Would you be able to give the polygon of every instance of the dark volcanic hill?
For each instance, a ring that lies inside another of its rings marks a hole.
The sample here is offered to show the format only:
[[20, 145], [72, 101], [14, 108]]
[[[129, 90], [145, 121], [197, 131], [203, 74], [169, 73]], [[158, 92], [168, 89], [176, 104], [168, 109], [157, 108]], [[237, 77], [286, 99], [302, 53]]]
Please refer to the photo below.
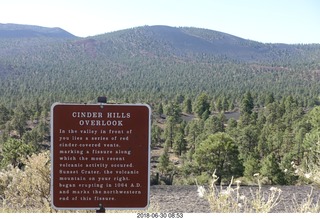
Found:
[[[79, 38], [60, 28], [49, 28], [29, 25], [7, 24], [0, 24], [0, 39], [9, 42], [8, 47], [3, 47], [9, 52], [18, 48], [23, 50], [28, 46], [24, 40], [28, 41], [29, 46], [33, 46], [33, 43], [39, 44], [46, 43], [55, 39], [64, 40], [66, 44], [73, 40], [73, 45], [77, 46], [82, 45], [84, 50], [92, 55], [98, 51], [102, 57], [107, 56], [112, 59], [111, 51], [118, 53], [122, 53], [134, 55], [155, 56], [159, 58], [168, 57], [186, 58], [194, 60], [200, 58], [214, 57], [220, 59], [253, 63], [270, 62], [277, 62], [285, 60], [294, 62], [299, 61], [305, 61], [316, 60], [319, 56], [320, 44], [308, 45], [267, 44], [245, 39], [225, 33], [206, 29], [187, 27], [151, 26], [145, 26], [122, 30], [86, 38]], [[61, 51], [61, 45], [57, 45], [57, 51], [50, 51], [59, 54]], [[15, 41], [14, 40], [18, 40], [20, 45], [10, 43]], [[30, 38], [35, 40], [30, 42]]]
[[[274, 92], [278, 96], [291, 94], [299, 95], [303, 98], [318, 97], [320, 90], [318, 83], [320, 79], [320, 44], [302, 45], [272, 44], [261, 43], [212, 30], [188, 27], [146, 26], [122, 30], [86, 38], [78, 38], [60, 29], [29, 26], [25, 31], [20, 25], [0, 25], [0, 52], [0, 101], [10, 101], [21, 98], [39, 98], [45, 99], [50, 96], [50, 101], [73, 101], [78, 98], [86, 100], [94, 99], [102, 94], [116, 98], [124, 98], [131, 96], [140, 101], [146, 98], [164, 97], [169, 98], [178, 94], [195, 96], [202, 92], [224, 95], [237, 99], [246, 91], [250, 90], [258, 95], [264, 95], [269, 92]], [[19, 36], [34, 36], [28, 37], [6, 37], [1, 34], [11, 32], [20, 31], [25, 33]]]
[[75, 36], [68, 32], [60, 28], [50, 28], [38, 26], [31, 25], [11, 24], [1, 24], [0, 22], [0, 38], [26, 38], [43, 37], [64, 38], [75, 38]]
[[292, 58], [299, 59], [309, 58], [310, 49], [316, 48], [319, 56], [320, 45], [307, 46], [282, 44], [267, 44], [245, 39], [225, 33], [207, 29], [183, 27], [178, 28], [166, 26], [144, 26], [105, 34], [93, 38], [102, 42], [108, 40], [117, 43], [122, 44], [121, 48], [125, 47], [132, 52], [147, 52], [156, 55], [171, 55], [183, 57], [208, 56], [212, 56], [234, 60], [249, 62], [274, 61], [278, 61], [281, 59], [287, 59], [289, 54]]

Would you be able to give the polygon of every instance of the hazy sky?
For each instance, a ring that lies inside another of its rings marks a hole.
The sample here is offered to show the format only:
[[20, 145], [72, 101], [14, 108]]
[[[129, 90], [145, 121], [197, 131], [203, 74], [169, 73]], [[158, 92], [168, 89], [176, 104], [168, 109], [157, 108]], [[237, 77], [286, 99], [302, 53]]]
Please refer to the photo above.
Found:
[[146, 25], [154, 25], [183, 26], [205, 28], [224, 32], [244, 38], [266, 43], [320, 43], [320, 0], [314, 0], [49, 0], [1, 0], [0, 9], [0, 23], [9, 23], [28, 24], [49, 27], [60, 27], [77, 36], [85, 37], [123, 29]]

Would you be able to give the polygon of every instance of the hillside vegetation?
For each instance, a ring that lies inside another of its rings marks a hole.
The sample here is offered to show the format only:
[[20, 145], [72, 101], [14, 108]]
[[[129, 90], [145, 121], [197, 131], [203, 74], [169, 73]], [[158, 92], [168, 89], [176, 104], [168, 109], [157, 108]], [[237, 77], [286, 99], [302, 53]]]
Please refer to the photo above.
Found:
[[266, 92], [272, 91], [276, 97], [291, 95], [297, 96], [308, 105], [313, 104], [318, 97], [319, 89], [318, 83], [320, 75], [319, 69], [320, 45], [299, 45], [265, 44], [246, 40], [230, 35], [210, 30], [191, 28], [177, 28], [162, 26], [146, 26], [109, 33], [102, 35], [88, 38], [40, 37], [8, 37], [0, 40], [0, 82], [1, 102], [10, 107], [15, 105], [16, 100], [23, 101], [29, 101], [37, 99], [47, 107], [54, 101], [90, 101], [102, 94], [118, 101], [128, 100], [132, 102], [171, 99], [178, 93], [195, 98], [200, 92], [206, 92], [214, 97], [223, 96], [235, 102], [248, 90], [258, 97], [258, 102], [263, 104]]

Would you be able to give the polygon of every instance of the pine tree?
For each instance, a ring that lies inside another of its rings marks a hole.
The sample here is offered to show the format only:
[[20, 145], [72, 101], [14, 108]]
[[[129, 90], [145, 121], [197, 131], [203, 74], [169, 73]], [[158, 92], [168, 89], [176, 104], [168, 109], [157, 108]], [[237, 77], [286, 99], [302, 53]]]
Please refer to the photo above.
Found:
[[241, 105], [241, 113], [244, 113], [251, 114], [254, 107], [254, 102], [253, 98], [251, 94], [251, 92], [247, 92], [242, 100]]
[[207, 94], [203, 93], [199, 95], [196, 101], [194, 106], [194, 110], [193, 110], [198, 116], [199, 117], [201, 118], [202, 114], [207, 111], [210, 112], [210, 105], [209, 100]]
[[26, 144], [21, 140], [17, 139], [10, 138], [3, 144], [2, 153], [3, 158], [1, 162], [1, 166], [5, 166], [9, 164], [13, 165], [15, 168], [16, 166], [20, 167], [23, 165], [22, 160], [28, 156], [34, 154], [32, 153], [36, 152], [36, 148], [34, 146]]
[[192, 112], [192, 102], [190, 98], [186, 99], [185, 98], [184, 105], [184, 112], [188, 113], [189, 114], [193, 113]]
[[243, 170], [241, 162], [238, 158], [239, 152], [237, 147], [233, 139], [229, 135], [225, 133], [220, 132], [218, 133], [209, 135], [205, 140], [201, 142], [199, 146], [196, 149], [194, 155], [194, 159], [199, 167], [201, 172], [211, 172], [216, 170], [216, 174], [219, 178], [218, 183], [221, 183], [222, 178], [231, 178], [232, 176], [236, 177], [242, 175], [242, 170]]
[[173, 146], [174, 151], [177, 155], [181, 156], [183, 152], [185, 152], [187, 148], [187, 143], [184, 137], [183, 133], [179, 132], [178, 133], [177, 135], [176, 135], [174, 139]]
[[170, 163], [169, 155], [168, 151], [168, 147], [165, 147], [163, 152], [159, 158], [159, 163], [157, 167], [159, 171], [163, 174], [166, 174], [168, 172]]
[[282, 185], [286, 183], [285, 182], [284, 174], [281, 170], [279, 165], [276, 159], [276, 157], [274, 153], [272, 153], [270, 154], [262, 160], [260, 174], [268, 178], [272, 184], [278, 184]]

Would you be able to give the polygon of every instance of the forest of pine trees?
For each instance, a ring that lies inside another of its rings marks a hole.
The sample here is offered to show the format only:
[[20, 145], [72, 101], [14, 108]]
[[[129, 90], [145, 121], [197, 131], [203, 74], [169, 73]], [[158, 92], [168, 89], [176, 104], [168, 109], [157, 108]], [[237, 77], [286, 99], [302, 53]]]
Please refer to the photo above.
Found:
[[[170, 184], [194, 184], [197, 177], [198, 181], [207, 182], [214, 170], [222, 183], [228, 182], [231, 177], [244, 177], [249, 183], [255, 173], [260, 173], [268, 184], [295, 184], [299, 181], [292, 164], [303, 167], [307, 170], [320, 165], [319, 155], [320, 149], [319, 143], [320, 113], [320, 107], [306, 108], [298, 99], [291, 96], [275, 99], [272, 93], [266, 96], [266, 106], [257, 105], [254, 95], [250, 92], [246, 92], [238, 103], [232, 103], [228, 100], [216, 99], [205, 93], [199, 94], [194, 100], [180, 94], [170, 101], [151, 103], [153, 113], [151, 135], [151, 148], [162, 152], [160, 156], [156, 157], [156, 168], [152, 168], [152, 177], [158, 174], [160, 178], [152, 182], [157, 184], [161, 183]], [[36, 102], [33, 106], [16, 107], [13, 111], [1, 104], [0, 109], [1, 149], [0, 165], [2, 169], [10, 165], [20, 168], [24, 165], [23, 160], [27, 157], [50, 149], [49, 140], [49, 112]]]

